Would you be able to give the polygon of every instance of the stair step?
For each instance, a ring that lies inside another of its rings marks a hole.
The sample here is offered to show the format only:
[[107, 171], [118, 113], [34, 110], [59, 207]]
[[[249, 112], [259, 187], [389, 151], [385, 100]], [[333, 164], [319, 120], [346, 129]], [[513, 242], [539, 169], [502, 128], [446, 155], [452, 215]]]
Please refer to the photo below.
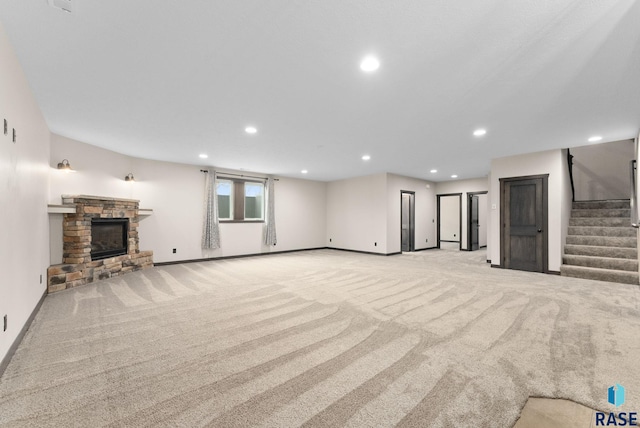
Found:
[[573, 208], [576, 209], [630, 209], [630, 202], [627, 198], [626, 200], [613, 200], [591, 201], [579, 201], [573, 202]]
[[602, 257], [634, 259], [638, 259], [637, 248], [609, 247], [603, 246], [581, 245], [575, 245], [567, 244], [565, 247], [565, 254], [570, 255], [580, 255]]
[[571, 215], [572, 218], [595, 217], [621, 217], [629, 219], [630, 217], [630, 209], [573, 209]]
[[560, 269], [562, 276], [613, 282], [639, 285], [639, 276], [638, 272], [634, 272], [615, 270], [593, 268], [580, 266], [562, 265]]
[[637, 237], [637, 233], [636, 229], [630, 226], [626, 227], [613, 227], [591, 226], [570, 226], [568, 230], [568, 235], [581, 236], [598, 236], [621, 237], [630, 237], [634, 238]]
[[577, 255], [565, 255], [563, 257], [563, 264], [568, 265], [590, 267], [602, 269], [607, 269], [625, 271], [638, 272], [638, 263], [637, 259], [614, 258], [610, 257], [600, 257]]
[[569, 225], [572, 226], [589, 226], [612, 227], [630, 227], [631, 223], [630, 218], [620, 217], [587, 217], [575, 218], [571, 217]]
[[567, 244], [593, 246], [618, 247], [632, 248], [637, 249], [637, 238], [621, 237], [586, 236], [567, 236], [566, 241]]

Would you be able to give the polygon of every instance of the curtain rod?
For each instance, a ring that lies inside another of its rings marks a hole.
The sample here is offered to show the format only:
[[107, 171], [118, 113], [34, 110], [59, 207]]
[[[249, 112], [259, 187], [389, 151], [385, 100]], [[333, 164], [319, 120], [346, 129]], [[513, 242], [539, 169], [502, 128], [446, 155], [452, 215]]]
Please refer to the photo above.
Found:
[[[268, 180], [268, 178], [266, 177], [259, 177], [255, 176], [238, 174], [228, 173], [218, 173], [217, 172], [216, 177], [235, 176], [243, 178], [251, 178], [263, 180]], [[203, 169], [199, 170], [204, 173], [209, 173], [209, 170], [201, 170]], [[276, 178], [272, 179], [275, 181], [279, 181], [280, 180]]]

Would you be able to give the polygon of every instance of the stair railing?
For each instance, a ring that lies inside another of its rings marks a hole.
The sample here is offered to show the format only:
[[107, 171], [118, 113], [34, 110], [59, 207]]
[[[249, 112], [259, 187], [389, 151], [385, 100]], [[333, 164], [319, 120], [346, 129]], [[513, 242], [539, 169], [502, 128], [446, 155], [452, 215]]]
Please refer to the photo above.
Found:
[[568, 169], [571, 187], [572, 193], [572, 202], [575, 202], [575, 191], [573, 173], [573, 160], [574, 156], [572, 155], [571, 154], [570, 149], [567, 149], [567, 157]]
[[631, 214], [631, 225], [636, 228], [640, 227], [638, 223], [637, 189], [636, 180], [636, 171], [637, 169], [636, 164], [636, 160], [632, 160], [630, 163], [630, 170], [631, 192], [630, 202]]

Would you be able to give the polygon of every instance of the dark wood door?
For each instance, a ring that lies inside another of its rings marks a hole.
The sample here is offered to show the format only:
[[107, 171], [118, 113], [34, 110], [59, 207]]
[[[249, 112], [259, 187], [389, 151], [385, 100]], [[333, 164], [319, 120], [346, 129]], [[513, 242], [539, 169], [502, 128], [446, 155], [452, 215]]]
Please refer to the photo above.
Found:
[[470, 250], [474, 251], [479, 249], [479, 232], [478, 228], [479, 216], [479, 197], [476, 195], [471, 195], [469, 199], [470, 207], [470, 235], [471, 241]]
[[503, 267], [510, 269], [543, 272], [547, 272], [547, 213], [546, 176], [535, 176], [501, 180], [502, 195], [501, 214], [503, 226], [502, 231], [502, 245]]

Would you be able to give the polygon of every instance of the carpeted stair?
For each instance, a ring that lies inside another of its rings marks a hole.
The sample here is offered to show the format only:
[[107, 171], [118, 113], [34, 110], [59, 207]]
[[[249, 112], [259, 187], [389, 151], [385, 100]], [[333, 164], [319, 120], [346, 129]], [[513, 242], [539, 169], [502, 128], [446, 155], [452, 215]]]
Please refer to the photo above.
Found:
[[639, 284], [637, 241], [637, 230], [631, 226], [630, 215], [630, 200], [610, 200], [608, 201], [590, 201], [574, 202], [564, 253], [561, 274], [565, 276], [622, 283]]

